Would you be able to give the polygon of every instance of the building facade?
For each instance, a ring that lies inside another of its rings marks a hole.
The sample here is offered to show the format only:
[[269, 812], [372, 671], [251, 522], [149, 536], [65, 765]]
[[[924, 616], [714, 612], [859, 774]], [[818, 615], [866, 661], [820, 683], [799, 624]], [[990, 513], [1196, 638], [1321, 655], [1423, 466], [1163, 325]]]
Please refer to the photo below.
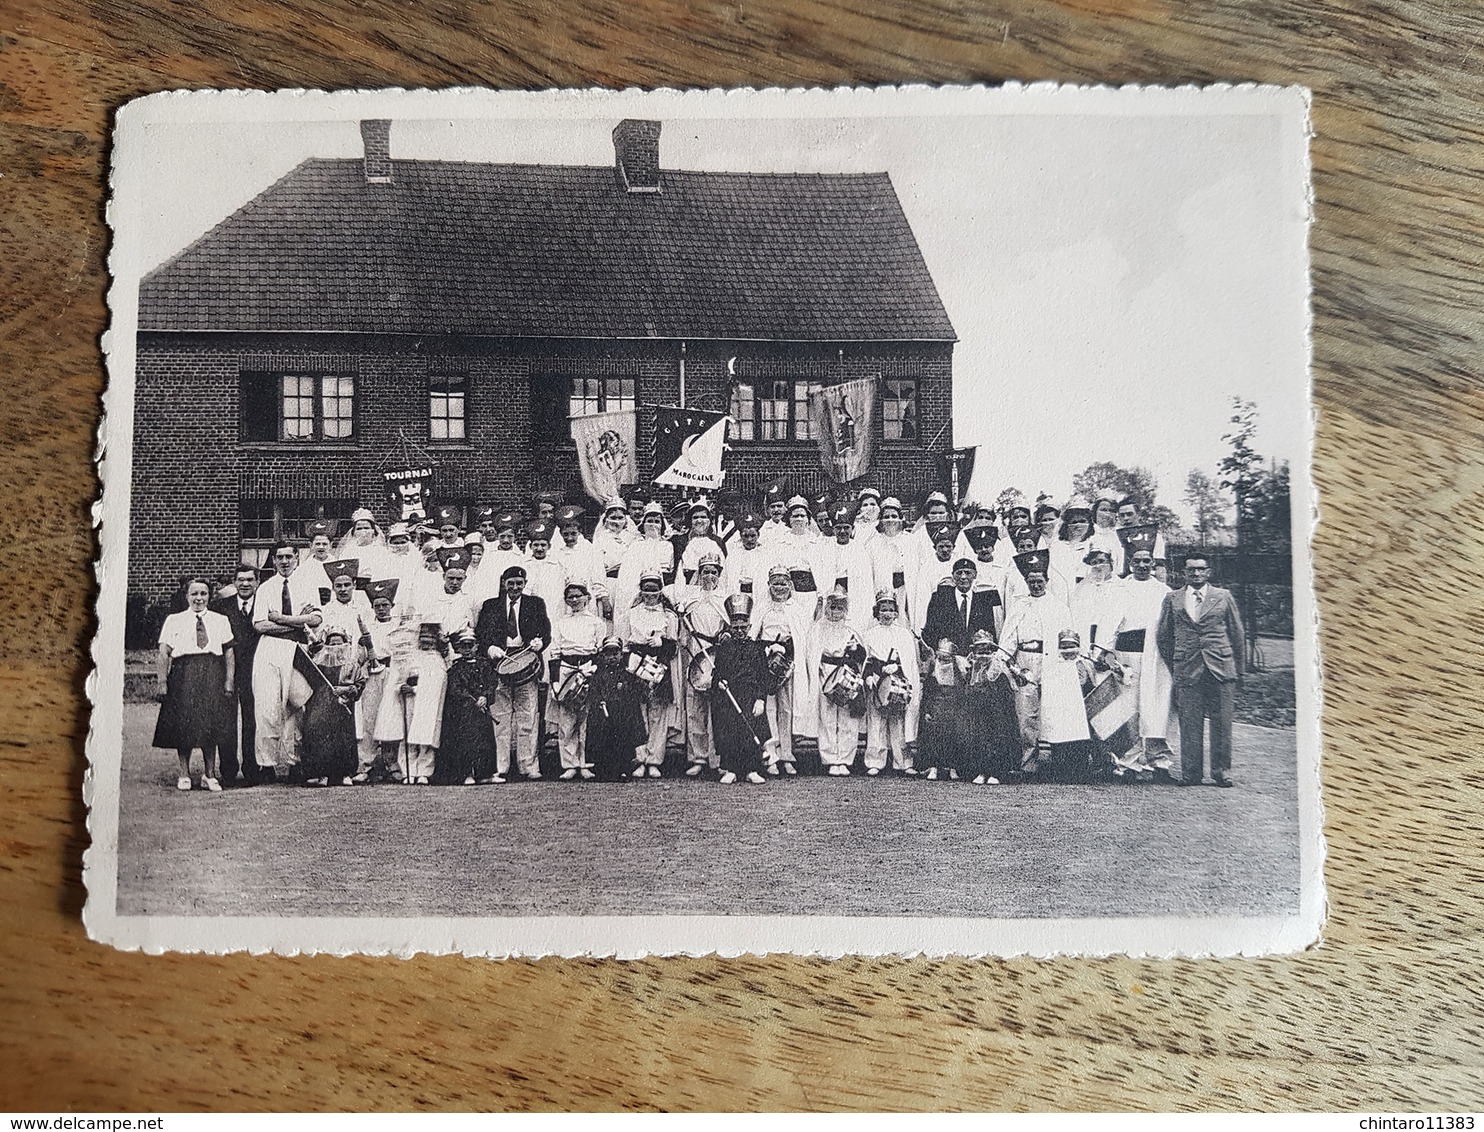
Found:
[[364, 159], [308, 160], [142, 281], [137, 354], [129, 586], [133, 622], [163, 608], [188, 573], [221, 574], [239, 561], [259, 562], [275, 538], [300, 539], [310, 518], [346, 519], [360, 505], [391, 513], [382, 471], [403, 440], [432, 457], [434, 503], [518, 506], [538, 487], [583, 499], [568, 416], [637, 406], [640, 478], [652, 475], [653, 405], [682, 405], [732, 413], [726, 494], [749, 503], [777, 476], [805, 494], [828, 487], [806, 411], [811, 388], [866, 376], [877, 378], [879, 437], [870, 483], [907, 496], [937, 485], [937, 456], [951, 444], [953, 330], [887, 175], [774, 175], [661, 171], [658, 158], [659, 123], [628, 120], [616, 127], [613, 169], [390, 160], [390, 122], [363, 122]]

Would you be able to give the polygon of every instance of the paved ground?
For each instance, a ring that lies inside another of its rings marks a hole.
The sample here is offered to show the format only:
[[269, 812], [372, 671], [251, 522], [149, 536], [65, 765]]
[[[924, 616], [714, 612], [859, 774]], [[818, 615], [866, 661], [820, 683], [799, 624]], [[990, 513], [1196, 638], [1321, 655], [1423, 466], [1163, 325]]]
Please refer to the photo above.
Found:
[[1261, 913], [1297, 909], [1299, 890], [1294, 731], [1237, 725], [1235, 743], [1236, 789], [1108, 786], [977, 787], [950, 782], [814, 778], [750, 786], [664, 780], [614, 784], [544, 782], [480, 788], [372, 787], [319, 790], [279, 786], [217, 793], [175, 791], [175, 755], [148, 747], [155, 707], [126, 704], [120, 827], [119, 913], [170, 915], [452, 915], [677, 913], [1001, 916], [1005, 917]]

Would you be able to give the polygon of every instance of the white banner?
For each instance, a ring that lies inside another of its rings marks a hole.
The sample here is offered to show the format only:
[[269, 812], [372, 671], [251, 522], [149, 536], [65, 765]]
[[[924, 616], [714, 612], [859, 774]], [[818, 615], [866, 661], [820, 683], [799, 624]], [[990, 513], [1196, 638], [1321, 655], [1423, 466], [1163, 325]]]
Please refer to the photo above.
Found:
[[605, 503], [619, 496], [621, 486], [633, 484], [639, 479], [635, 454], [636, 413], [632, 410], [594, 414], [571, 418], [571, 433], [577, 452], [579, 468], [585, 491], [598, 503]]

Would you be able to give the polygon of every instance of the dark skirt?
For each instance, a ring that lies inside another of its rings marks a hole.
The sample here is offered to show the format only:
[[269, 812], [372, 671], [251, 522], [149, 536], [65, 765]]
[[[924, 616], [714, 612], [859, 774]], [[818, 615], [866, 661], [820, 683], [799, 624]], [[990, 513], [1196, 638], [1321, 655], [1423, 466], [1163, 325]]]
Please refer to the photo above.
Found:
[[322, 679], [305, 707], [302, 725], [302, 768], [305, 779], [328, 778], [333, 782], [357, 774], [359, 761], [353, 707], [341, 702], [328, 682]]
[[161, 705], [152, 742], [152, 746], [179, 751], [198, 748], [209, 751], [229, 742], [234, 720], [233, 702], [225, 693], [225, 660], [223, 656], [212, 654], [191, 654], [172, 658], [166, 684], [166, 698]]
[[636, 748], [646, 742], [647, 734], [640, 705], [642, 694], [639, 681], [622, 669], [601, 667], [594, 678], [589, 691], [586, 737], [584, 751], [597, 779], [603, 781], [620, 781], [634, 761]]
[[[712, 693], [711, 711], [714, 740], [721, 768], [740, 777], [754, 772], [761, 773], [766, 765], [763, 746], [771, 736], [767, 718], [743, 715], [724, 692], [717, 690]], [[743, 713], [751, 701], [743, 700]]]
[[489, 713], [479, 707], [476, 698], [450, 685], [445, 697], [440, 744], [435, 755], [433, 782], [437, 784], [459, 785], [471, 776], [478, 780], [495, 777], [497, 761], [493, 722]]
[[1005, 781], [1019, 768], [1021, 754], [1019, 724], [1015, 709], [1014, 692], [1008, 680], [1001, 678], [985, 684], [971, 686], [966, 692], [964, 729], [961, 736], [963, 745], [963, 764], [959, 769], [970, 777], [985, 775]]
[[941, 687], [929, 680], [924, 682], [916, 763], [922, 769], [965, 771], [965, 748], [973, 744], [965, 742], [965, 735], [971, 725], [965, 701], [965, 689], [961, 686]]

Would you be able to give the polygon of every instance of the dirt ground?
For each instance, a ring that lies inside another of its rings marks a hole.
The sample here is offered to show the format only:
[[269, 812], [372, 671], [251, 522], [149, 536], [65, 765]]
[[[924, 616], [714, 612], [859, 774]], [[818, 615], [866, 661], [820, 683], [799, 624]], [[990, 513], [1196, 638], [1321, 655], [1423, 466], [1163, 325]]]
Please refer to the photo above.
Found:
[[377, 915], [764, 914], [931, 915], [1015, 917], [1261, 913], [1295, 909], [1299, 893], [1294, 731], [1236, 725], [1233, 789], [1106, 785], [989, 787], [903, 779], [813, 778], [728, 786], [682, 779], [609, 784], [546, 781], [489, 787], [375, 787], [311, 789], [283, 785], [209, 793], [175, 791], [175, 755], [148, 746], [155, 710], [151, 705], [126, 705], [120, 824], [118, 912], [125, 915]]

